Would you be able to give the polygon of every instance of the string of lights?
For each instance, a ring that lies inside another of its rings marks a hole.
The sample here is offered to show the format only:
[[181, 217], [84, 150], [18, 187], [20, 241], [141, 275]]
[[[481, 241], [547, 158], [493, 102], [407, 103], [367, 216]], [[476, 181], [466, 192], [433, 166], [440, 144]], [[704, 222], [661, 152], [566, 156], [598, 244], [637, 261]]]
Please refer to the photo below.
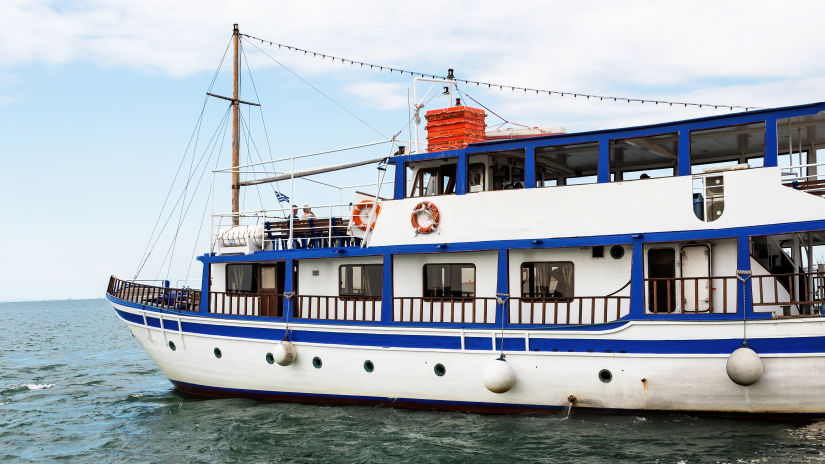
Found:
[[755, 106], [750, 106], [673, 101], [656, 99], [591, 94], [579, 92], [539, 89], [456, 78], [451, 75], [446, 76], [369, 63], [296, 47], [289, 45], [271, 41], [247, 34], [240, 34], [247, 39], [257, 41], [262, 45], [267, 44], [272, 47], [284, 48], [292, 52], [319, 57], [323, 60], [329, 58], [333, 63], [337, 61], [343, 64], [347, 64], [380, 72], [385, 71], [392, 73], [396, 72], [402, 75], [407, 74], [411, 76], [436, 79], [448, 79], [471, 86], [484, 87], [491, 89], [518, 91], [524, 94], [546, 95], [551, 96], [556, 95], [560, 97], [570, 97], [577, 99], [619, 102], [688, 107], [739, 110], [750, 110], [760, 108]]

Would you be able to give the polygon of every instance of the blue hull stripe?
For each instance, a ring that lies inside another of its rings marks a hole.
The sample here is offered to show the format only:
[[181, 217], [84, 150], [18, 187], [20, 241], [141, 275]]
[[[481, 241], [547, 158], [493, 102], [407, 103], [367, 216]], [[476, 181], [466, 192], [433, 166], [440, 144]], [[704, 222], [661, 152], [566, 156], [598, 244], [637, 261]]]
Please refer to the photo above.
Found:
[[[611, 353], [662, 354], [728, 354], [742, 345], [742, 339], [653, 340], [577, 339], [530, 338], [529, 349], [525, 345], [525, 339], [520, 337], [505, 337], [504, 350], [511, 351]], [[456, 336], [352, 333], [328, 332], [309, 330], [290, 330], [290, 339], [297, 342], [372, 347], [443, 349], [457, 350], [461, 348], [461, 338]], [[786, 338], [749, 338], [749, 346], [757, 352], [765, 354], [778, 353], [786, 354], [825, 353], [825, 337], [790, 337]], [[281, 329], [228, 326], [188, 322], [182, 322], [183, 332], [237, 338], [278, 341], [283, 339], [285, 330]], [[492, 339], [487, 337], [465, 337], [465, 350], [492, 351]], [[116, 309], [119, 316], [127, 321], [143, 325], [143, 317]], [[159, 318], [147, 317], [148, 326], [160, 328]], [[496, 351], [501, 349], [501, 338], [496, 341]]]

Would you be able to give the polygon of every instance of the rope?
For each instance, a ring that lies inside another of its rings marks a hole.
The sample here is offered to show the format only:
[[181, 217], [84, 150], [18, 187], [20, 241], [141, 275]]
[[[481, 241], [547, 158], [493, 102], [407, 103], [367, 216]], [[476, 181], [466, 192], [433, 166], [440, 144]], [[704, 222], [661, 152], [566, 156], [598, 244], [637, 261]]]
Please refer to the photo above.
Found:
[[753, 272], [749, 270], [739, 270], [739, 268], [736, 272], [736, 277], [742, 284], [742, 289], [743, 313], [743, 346], [747, 348], [747, 328], [746, 323], [747, 323], [746, 292], [746, 286], [747, 280], [751, 278]]
[[337, 101], [325, 93], [279, 61], [275, 58], [265, 52], [254, 43], [249, 42], [264, 55], [272, 60], [287, 71], [300, 80], [305, 84], [326, 98], [341, 109], [353, 117], [380, 136], [386, 139], [387, 137], [377, 129], [359, 117], [354, 113], [345, 107]]
[[506, 305], [507, 301], [509, 298], [509, 294], [503, 293], [496, 293], [495, 297], [497, 302], [502, 308], [500, 332], [501, 345], [500, 350], [500, 355], [499, 359], [503, 361], [505, 357], [504, 350], [504, 325]]
[[582, 97], [587, 100], [594, 99], [601, 101], [608, 101], [646, 104], [645, 103], [659, 104], [671, 106], [696, 107], [701, 108], [708, 107], [728, 109], [732, 111], [736, 109], [742, 109], [746, 111], [760, 108], [755, 106], [730, 105], [726, 104], [715, 104], [675, 101], [656, 99], [602, 95], [579, 92], [541, 89], [522, 87], [513, 85], [493, 83], [473, 80], [457, 79], [447, 76], [425, 73], [382, 65], [373, 64], [300, 48], [289, 45], [267, 40], [247, 34], [241, 34], [254, 46], [266, 55], [252, 40], [259, 41], [261, 45], [267, 44], [271, 47], [275, 46], [306, 55], [310, 54], [314, 57], [319, 57], [323, 60], [330, 58], [333, 63], [337, 60], [343, 64], [358, 65], [362, 68], [369, 67], [370, 70], [397, 72], [401, 75], [408, 74], [412, 76], [445, 80], [449, 79], [469, 85], [474, 85], [478, 87], [497, 88], [501, 90], [508, 89], [514, 92], [519, 90], [525, 94], [546, 95], [550, 96], [557, 95], [561, 97], [568, 96], [575, 98]]

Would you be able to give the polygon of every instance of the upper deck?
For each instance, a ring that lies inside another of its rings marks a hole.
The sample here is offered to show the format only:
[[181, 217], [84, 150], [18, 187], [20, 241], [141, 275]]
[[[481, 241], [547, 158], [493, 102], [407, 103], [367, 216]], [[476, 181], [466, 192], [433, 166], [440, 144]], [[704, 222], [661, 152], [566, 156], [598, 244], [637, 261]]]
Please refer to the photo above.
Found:
[[[825, 102], [754, 111], [627, 128], [473, 143], [462, 149], [391, 156], [386, 160], [395, 167], [391, 199], [380, 200], [381, 210], [374, 219], [374, 231], [359, 231], [351, 225], [353, 207], [371, 196], [362, 194], [352, 202], [311, 208], [329, 213], [306, 221], [282, 211], [282, 220], [262, 221], [254, 232], [262, 236], [260, 250], [300, 246], [329, 247], [397, 245], [417, 243], [449, 243], [512, 239], [529, 239], [723, 228], [821, 219], [825, 217], [825, 204], [820, 199], [793, 190], [808, 190], [819, 195], [825, 185]], [[418, 202], [425, 199], [438, 205], [441, 220], [436, 233], [420, 234], [410, 227], [410, 213]]]

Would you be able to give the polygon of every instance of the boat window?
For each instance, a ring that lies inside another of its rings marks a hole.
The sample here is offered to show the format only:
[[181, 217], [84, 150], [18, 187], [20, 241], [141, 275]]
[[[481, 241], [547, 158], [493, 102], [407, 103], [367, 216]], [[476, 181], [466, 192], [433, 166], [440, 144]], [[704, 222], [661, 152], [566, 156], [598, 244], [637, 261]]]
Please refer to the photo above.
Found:
[[535, 150], [536, 168], [536, 187], [597, 183], [599, 142], [594, 142], [547, 147], [540, 147]]
[[424, 298], [473, 298], [475, 294], [475, 266], [471, 264], [426, 264], [424, 267]]
[[778, 163], [782, 170], [782, 181], [787, 186], [812, 193], [819, 193], [825, 180], [825, 114], [819, 114], [777, 119], [778, 139]]
[[610, 171], [612, 180], [620, 181], [625, 180], [634, 180], [642, 178], [667, 177], [675, 175], [678, 158], [678, 133], [671, 133], [652, 136], [614, 140], [610, 142]]
[[485, 184], [485, 165], [482, 163], [470, 163], [468, 169], [468, 191], [470, 193], [483, 191]]
[[343, 265], [339, 266], [339, 296], [343, 297], [366, 298], [381, 298], [383, 281], [383, 265], [379, 264], [372, 264], [368, 265]]
[[429, 196], [451, 194], [455, 193], [456, 175], [456, 163], [449, 163], [438, 166], [420, 168], [416, 173], [410, 193], [410, 197], [414, 197]]
[[671, 248], [657, 248], [648, 250], [648, 311], [655, 313], [668, 313], [673, 311], [675, 307], [676, 295], [676, 257], [675, 250]]
[[708, 223], [714, 221], [720, 217], [724, 211], [724, 180], [722, 175], [716, 175], [712, 176], [694, 176], [693, 181], [693, 211], [697, 218]]
[[252, 293], [256, 291], [255, 264], [226, 264], [226, 289], [227, 293]]
[[706, 169], [747, 163], [748, 158], [757, 157], [764, 157], [765, 147], [765, 122], [728, 126], [702, 130], [690, 131], [690, 153], [691, 173], [696, 174], [702, 173]]
[[571, 299], [574, 295], [574, 266], [572, 262], [526, 262], [521, 264], [521, 293], [523, 298], [550, 299]]
[[[525, 178], [525, 153], [524, 149], [501, 151], [470, 155], [468, 168], [469, 192], [504, 190], [524, 188]], [[487, 172], [489, 176], [489, 183], [485, 183], [485, 177], [483, 168], [484, 164], [478, 161], [482, 159], [489, 159], [489, 167]], [[480, 169], [482, 175], [478, 176]]]

